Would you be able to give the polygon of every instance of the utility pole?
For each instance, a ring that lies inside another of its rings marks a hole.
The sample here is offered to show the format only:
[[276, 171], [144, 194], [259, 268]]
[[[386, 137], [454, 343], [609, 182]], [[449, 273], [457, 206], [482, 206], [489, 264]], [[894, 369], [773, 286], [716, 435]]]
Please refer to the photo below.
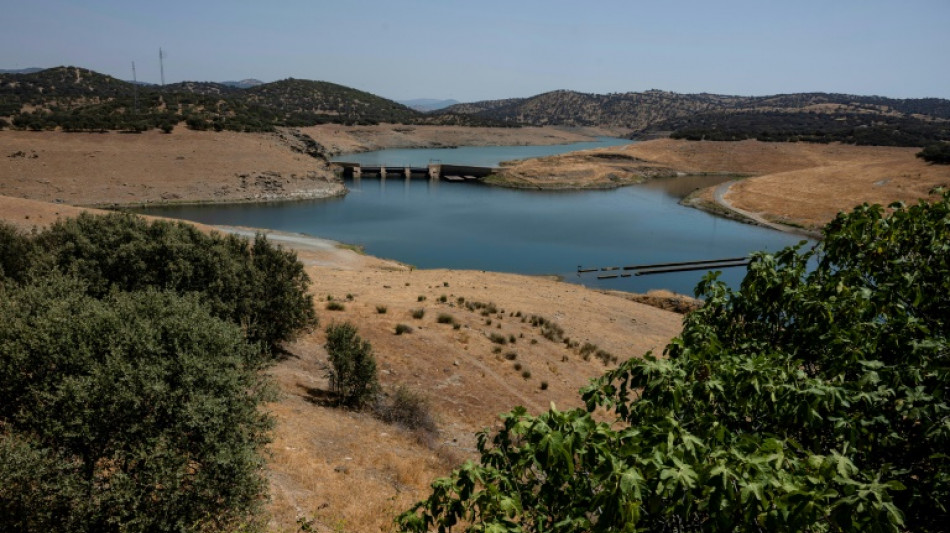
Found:
[[137, 81], [135, 65], [134, 61], [132, 62], [133, 84], [134, 104], [133, 108], [133, 112], [137, 115]]
[[164, 87], [165, 84], [164, 71], [163, 61], [164, 57], [163, 51], [160, 47], [159, 51], [160, 67], [161, 82], [161, 86]]

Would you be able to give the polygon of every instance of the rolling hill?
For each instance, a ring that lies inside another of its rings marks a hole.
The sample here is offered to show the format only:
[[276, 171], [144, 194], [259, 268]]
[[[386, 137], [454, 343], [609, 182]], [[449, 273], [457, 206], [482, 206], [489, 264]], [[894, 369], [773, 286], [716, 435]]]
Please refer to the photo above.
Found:
[[756, 138], [764, 140], [831, 142], [838, 141], [859, 144], [877, 144], [915, 146], [938, 140], [950, 140], [950, 100], [934, 98], [916, 99], [894, 99], [882, 97], [823, 93], [803, 93], [753, 97], [707, 94], [683, 94], [653, 90], [644, 92], [589, 94], [570, 91], [554, 91], [531, 97], [460, 104], [447, 108], [446, 112], [471, 115], [511, 125], [598, 126], [627, 132], [631, 136], [672, 133], [674, 137], [694, 139], [733, 140]]

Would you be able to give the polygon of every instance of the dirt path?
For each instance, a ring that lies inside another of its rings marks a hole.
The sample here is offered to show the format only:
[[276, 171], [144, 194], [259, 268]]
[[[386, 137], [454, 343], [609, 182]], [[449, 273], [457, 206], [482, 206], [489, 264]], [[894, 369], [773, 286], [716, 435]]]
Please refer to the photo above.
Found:
[[819, 232], [810, 231], [802, 228], [773, 222], [766, 219], [760, 214], [739, 208], [731, 204], [726, 198], [726, 194], [730, 191], [731, 187], [741, 180], [732, 180], [716, 186], [713, 192], [713, 197], [716, 203], [722, 208], [733, 213], [739, 217], [747, 219], [759, 225], [779, 231], [791, 233], [798, 233], [809, 237], [816, 238], [820, 236]]

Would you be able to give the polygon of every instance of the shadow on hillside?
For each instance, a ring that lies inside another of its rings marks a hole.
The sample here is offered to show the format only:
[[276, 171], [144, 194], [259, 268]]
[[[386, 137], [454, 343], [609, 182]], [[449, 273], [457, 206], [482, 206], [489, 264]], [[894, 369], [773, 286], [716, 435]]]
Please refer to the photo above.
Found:
[[305, 395], [304, 399], [309, 402], [322, 407], [334, 407], [338, 405], [338, 400], [336, 395], [330, 391], [297, 383], [298, 387], [304, 391]]

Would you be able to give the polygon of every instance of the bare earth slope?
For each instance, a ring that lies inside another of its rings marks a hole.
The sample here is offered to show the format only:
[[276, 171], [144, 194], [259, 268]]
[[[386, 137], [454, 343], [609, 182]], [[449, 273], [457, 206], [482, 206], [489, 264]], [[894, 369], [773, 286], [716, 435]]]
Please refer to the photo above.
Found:
[[344, 188], [328, 169], [325, 162], [295, 151], [277, 134], [259, 134], [224, 132], [197, 132], [179, 126], [171, 135], [152, 131], [139, 134], [0, 131], [0, 195], [76, 205], [120, 205], [165, 202], [232, 202], [324, 197], [343, 194]]
[[370, 126], [347, 126], [335, 124], [327, 124], [317, 126], [301, 128], [301, 132], [307, 134], [326, 148], [328, 154], [333, 155], [342, 153], [361, 152], [393, 148], [434, 148], [464, 146], [502, 146], [563, 144], [595, 140], [591, 135], [610, 135], [607, 131], [592, 128], [572, 130], [540, 127], [506, 128], [443, 126], [416, 126], [385, 124]]
[[[950, 167], [928, 164], [916, 158], [917, 148], [858, 146], [835, 144], [687, 141], [663, 139], [638, 143], [616, 148], [607, 148], [524, 161], [507, 166], [495, 180], [502, 185], [544, 188], [570, 188], [611, 187], [669, 175], [711, 173], [754, 176], [734, 183], [723, 196], [730, 206], [761, 215], [766, 220], [812, 229], [821, 227], [838, 213], [865, 202], [887, 205], [894, 201], [912, 201], [927, 197], [933, 186], [950, 185]], [[714, 190], [710, 189], [697, 196], [696, 203], [715, 204]]]

